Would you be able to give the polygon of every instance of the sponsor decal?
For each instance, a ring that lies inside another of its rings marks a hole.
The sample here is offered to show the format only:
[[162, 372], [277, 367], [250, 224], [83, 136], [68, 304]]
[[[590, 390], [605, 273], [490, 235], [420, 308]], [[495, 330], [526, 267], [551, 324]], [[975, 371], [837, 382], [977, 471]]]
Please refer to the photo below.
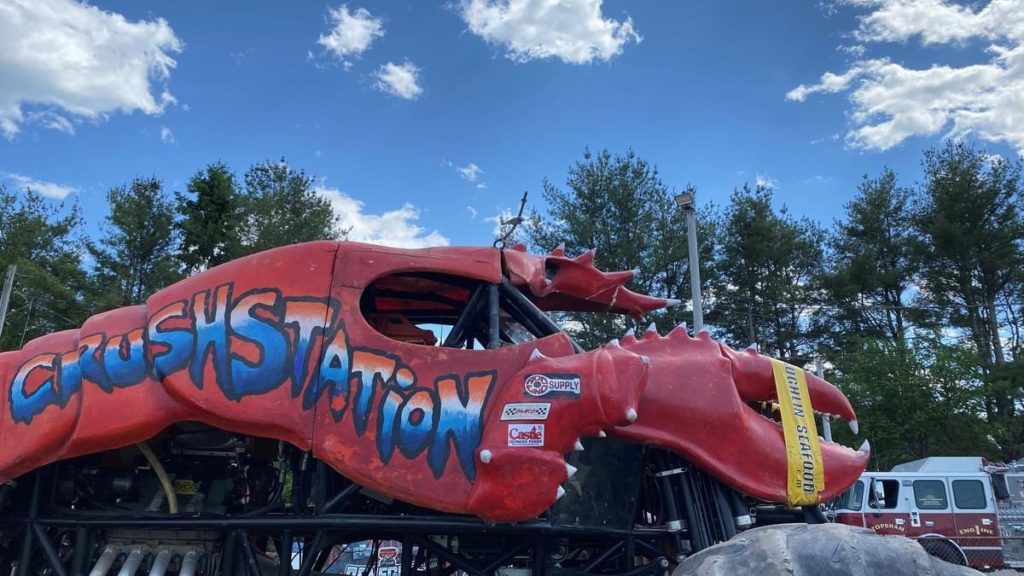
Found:
[[508, 424], [508, 446], [513, 447], [540, 447], [544, 446], [545, 424]]
[[505, 421], [512, 420], [547, 420], [550, 410], [550, 403], [509, 403], [504, 406], [501, 416], [501, 420]]
[[528, 395], [536, 397], [566, 398], [575, 399], [580, 398], [581, 384], [579, 376], [575, 374], [533, 374], [526, 377], [524, 383], [525, 390]]

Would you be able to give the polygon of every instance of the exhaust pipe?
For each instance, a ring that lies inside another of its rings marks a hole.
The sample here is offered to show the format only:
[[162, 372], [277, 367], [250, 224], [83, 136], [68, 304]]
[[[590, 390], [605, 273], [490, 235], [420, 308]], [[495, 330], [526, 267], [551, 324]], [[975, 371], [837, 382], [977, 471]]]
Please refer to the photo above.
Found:
[[104, 550], [94, 566], [90, 572], [89, 576], [105, 576], [113, 564], [117, 556], [117, 550], [110, 546], [107, 546]]
[[143, 558], [143, 553], [141, 548], [135, 546], [130, 552], [117, 576], [134, 576], [142, 562]]
[[172, 558], [172, 552], [168, 549], [160, 549], [155, 558], [148, 574], [148, 576], [164, 576]]
[[198, 558], [198, 553], [194, 548], [187, 551], [182, 560], [182, 565], [178, 576], [195, 576], [199, 557]]

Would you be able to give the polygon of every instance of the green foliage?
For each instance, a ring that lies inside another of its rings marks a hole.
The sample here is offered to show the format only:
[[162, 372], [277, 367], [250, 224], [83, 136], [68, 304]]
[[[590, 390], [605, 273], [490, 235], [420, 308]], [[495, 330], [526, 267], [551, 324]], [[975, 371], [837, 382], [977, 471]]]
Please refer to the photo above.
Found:
[[[989, 437], [992, 429], [981, 416], [984, 399], [982, 376], [971, 350], [929, 339], [914, 340], [903, 346], [894, 346], [879, 340], [865, 339], [857, 349], [838, 359], [835, 372], [830, 377], [847, 395], [857, 411], [862, 436], [870, 438], [872, 446], [872, 466], [884, 471], [899, 463], [932, 455], [977, 455], [999, 458], [999, 448]], [[836, 427], [835, 440], [855, 445], [861, 441], [844, 429]]]
[[337, 239], [340, 235], [337, 219], [328, 200], [316, 192], [313, 179], [300, 170], [295, 170], [282, 159], [279, 163], [266, 162], [253, 165], [244, 176], [246, 192], [241, 201], [241, 222], [240, 235], [243, 255], [300, 242]]
[[[655, 168], [629, 151], [623, 156], [613, 155], [607, 150], [594, 154], [587, 150], [580, 161], [570, 168], [564, 191], [545, 179], [542, 193], [550, 208], [546, 217], [534, 213], [528, 232], [531, 242], [542, 250], [549, 251], [563, 243], [568, 255], [578, 255], [590, 249], [596, 249], [596, 266], [606, 270], [640, 269], [627, 287], [640, 292], [663, 297], [679, 298], [689, 294], [685, 254], [685, 224], [682, 211], [677, 207]], [[630, 320], [606, 315], [569, 313], [564, 323], [584, 347], [594, 347], [620, 335], [629, 327], [635, 327]], [[655, 321], [664, 328], [675, 323], [676, 317], [672, 313], [653, 315], [644, 322]]]
[[960, 142], [952, 142], [940, 149], [926, 151], [924, 161], [927, 180], [920, 203], [917, 225], [926, 242], [922, 247], [923, 275], [922, 301], [942, 307], [943, 313], [933, 320], [967, 331], [976, 346], [981, 362], [986, 366], [1003, 364], [1006, 359], [999, 332], [1005, 321], [1000, 307], [1010, 293], [1020, 293], [1022, 259], [1021, 240], [1024, 236], [1024, 226], [1018, 206], [1021, 201], [1021, 166], [1019, 162], [994, 161], [985, 153]]
[[0, 342], [0, 350], [16, 349], [36, 336], [75, 327], [85, 320], [88, 310], [82, 296], [86, 283], [86, 275], [82, 268], [79, 233], [81, 220], [77, 207], [73, 205], [67, 210], [31, 191], [19, 196], [0, 186], [0, 280], [5, 276], [7, 267], [12, 264], [17, 265], [17, 274], [8, 314]]
[[913, 316], [905, 307], [906, 294], [920, 271], [921, 240], [913, 228], [914, 214], [912, 210], [913, 193], [911, 189], [898, 186], [896, 174], [887, 168], [876, 178], [864, 177], [855, 199], [846, 205], [847, 221], [837, 222], [829, 240], [832, 267], [826, 271], [822, 280], [830, 306], [819, 315], [820, 325], [827, 329], [833, 343], [844, 349], [852, 338], [857, 339], [869, 336], [902, 346]]
[[180, 237], [178, 257], [188, 272], [210, 268], [234, 259], [240, 252], [239, 226], [241, 217], [240, 208], [240, 197], [234, 175], [224, 162], [207, 165], [206, 169], [199, 171], [188, 181], [188, 195], [178, 193], [176, 209], [181, 218], [175, 225]]
[[181, 278], [179, 266], [173, 252], [176, 242], [174, 227], [174, 207], [164, 192], [160, 181], [154, 178], [136, 178], [130, 185], [111, 188], [107, 196], [110, 207], [105, 233], [98, 243], [88, 243], [88, 250], [95, 259], [93, 278], [98, 306], [102, 309], [143, 303], [149, 295]]
[[762, 353], [782, 358], [799, 366], [809, 359], [815, 334], [810, 331], [808, 318], [815, 305], [816, 281], [821, 274], [823, 231], [808, 219], [797, 220], [789, 215], [787, 209], [773, 210], [771, 191], [760, 186], [753, 190], [745, 185], [733, 193], [721, 224], [721, 242], [714, 268], [716, 276], [713, 286], [714, 299], [719, 310], [708, 315], [709, 322], [714, 323], [728, 341], [735, 345], [754, 343]]

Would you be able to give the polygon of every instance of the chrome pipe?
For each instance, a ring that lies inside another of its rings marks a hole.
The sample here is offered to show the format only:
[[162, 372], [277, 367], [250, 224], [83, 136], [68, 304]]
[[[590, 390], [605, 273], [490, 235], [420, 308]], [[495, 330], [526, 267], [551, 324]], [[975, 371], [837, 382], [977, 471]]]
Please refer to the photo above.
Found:
[[144, 557], [142, 549], [139, 547], [132, 548], [121, 569], [118, 573], [118, 576], [134, 576], [142, 562]]
[[171, 550], [165, 548], [159, 550], [154, 560], [151, 568], [147, 576], [163, 576], [167, 570], [173, 555]]
[[195, 576], [199, 557], [198, 552], [194, 549], [189, 549], [182, 559], [182, 565], [178, 576]]
[[107, 546], [103, 551], [96, 563], [90, 572], [89, 576], [105, 576], [110, 569], [116, 559], [118, 553], [116, 549], [111, 546]]

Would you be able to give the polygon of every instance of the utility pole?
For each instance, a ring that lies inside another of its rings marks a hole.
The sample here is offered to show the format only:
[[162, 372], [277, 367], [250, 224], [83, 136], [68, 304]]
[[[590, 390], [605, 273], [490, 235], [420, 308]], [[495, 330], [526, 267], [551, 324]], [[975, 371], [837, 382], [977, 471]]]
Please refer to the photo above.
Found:
[[693, 313], [693, 329], [695, 336], [703, 327], [702, 301], [699, 269], [696, 222], [695, 196], [692, 190], [675, 195], [675, 202], [682, 208], [686, 216], [688, 239], [688, 265], [690, 270], [691, 286], [691, 294]]
[[0, 336], [2, 336], [3, 329], [5, 322], [16, 272], [16, 265], [12, 264], [8, 266], [2, 293], [0, 293]]
[[[822, 414], [822, 437], [827, 441], [832, 442], [832, 435], [830, 417], [828, 414]], [[823, 378], [823, 367], [820, 359], [816, 359], [816, 374], [819, 378]]]

